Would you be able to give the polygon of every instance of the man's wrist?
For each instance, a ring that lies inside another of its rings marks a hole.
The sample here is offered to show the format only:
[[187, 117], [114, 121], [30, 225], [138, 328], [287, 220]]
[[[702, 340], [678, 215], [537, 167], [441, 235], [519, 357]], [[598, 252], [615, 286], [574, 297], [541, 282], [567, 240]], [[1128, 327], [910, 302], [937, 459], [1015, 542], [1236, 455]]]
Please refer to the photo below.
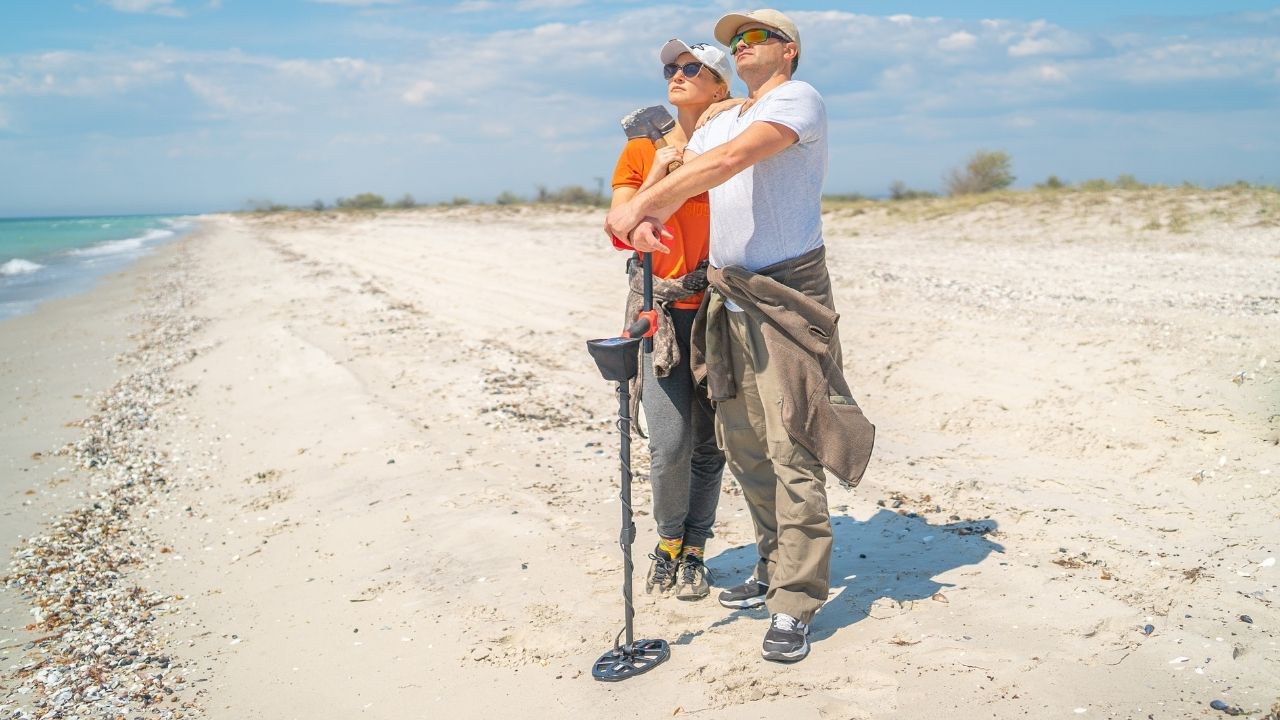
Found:
[[631, 202], [637, 214], [642, 218], [648, 217], [654, 213], [649, 205], [648, 199], [652, 196], [652, 189], [657, 183], [640, 192], [632, 198]]

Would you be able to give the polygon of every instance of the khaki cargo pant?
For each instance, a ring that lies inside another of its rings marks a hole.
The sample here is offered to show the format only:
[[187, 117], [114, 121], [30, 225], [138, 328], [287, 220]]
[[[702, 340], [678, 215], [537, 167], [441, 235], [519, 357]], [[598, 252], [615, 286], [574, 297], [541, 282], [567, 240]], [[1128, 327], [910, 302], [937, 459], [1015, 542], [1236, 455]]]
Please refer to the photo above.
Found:
[[765, 601], [770, 613], [785, 613], [808, 623], [828, 597], [832, 535], [825, 489], [825, 473], [811, 452], [794, 442], [781, 424], [781, 380], [770, 364], [758, 324], [743, 312], [724, 311], [729, 327], [729, 353], [738, 393], [734, 399], [716, 402], [716, 440], [726, 453], [728, 466], [741, 484], [755, 528], [759, 558], [754, 577], [770, 586]]

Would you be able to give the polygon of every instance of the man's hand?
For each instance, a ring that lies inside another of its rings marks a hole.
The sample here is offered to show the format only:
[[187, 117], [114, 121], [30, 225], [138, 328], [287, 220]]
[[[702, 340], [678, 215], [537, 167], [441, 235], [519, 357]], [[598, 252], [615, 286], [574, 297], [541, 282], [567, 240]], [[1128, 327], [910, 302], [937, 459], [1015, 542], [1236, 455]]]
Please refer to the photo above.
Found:
[[648, 217], [633, 230], [628, 241], [638, 252], [656, 252], [668, 254], [671, 250], [662, 242], [662, 238], [672, 239], [673, 235], [656, 218]]
[[644, 215], [638, 211], [635, 203], [628, 201], [612, 208], [607, 215], [604, 228], [606, 233], [621, 240], [627, 241], [631, 232], [644, 219]]
[[671, 234], [666, 231], [659, 219], [644, 215], [638, 204], [632, 201], [617, 206], [610, 210], [606, 218], [605, 231], [612, 236], [624, 240], [634, 248], [642, 252], [657, 252], [665, 254], [671, 251], [661, 242], [661, 237], [672, 238]]

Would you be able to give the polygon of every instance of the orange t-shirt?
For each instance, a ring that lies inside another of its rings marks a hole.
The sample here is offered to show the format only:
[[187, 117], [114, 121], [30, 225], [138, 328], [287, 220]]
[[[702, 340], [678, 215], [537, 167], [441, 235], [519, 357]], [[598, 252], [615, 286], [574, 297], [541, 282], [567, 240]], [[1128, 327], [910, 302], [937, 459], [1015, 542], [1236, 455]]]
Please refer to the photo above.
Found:
[[[664, 223], [674, 237], [665, 241], [671, 252], [667, 254], [653, 253], [652, 264], [655, 277], [666, 279], [676, 279], [695, 269], [700, 262], [708, 257], [710, 208], [708, 193], [703, 193], [688, 200]], [[640, 188], [653, 165], [656, 150], [652, 142], [646, 138], [628, 140], [619, 158], [612, 179], [612, 188], [627, 187]], [[671, 304], [675, 308], [698, 309], [704, 296], [700, 293]]]

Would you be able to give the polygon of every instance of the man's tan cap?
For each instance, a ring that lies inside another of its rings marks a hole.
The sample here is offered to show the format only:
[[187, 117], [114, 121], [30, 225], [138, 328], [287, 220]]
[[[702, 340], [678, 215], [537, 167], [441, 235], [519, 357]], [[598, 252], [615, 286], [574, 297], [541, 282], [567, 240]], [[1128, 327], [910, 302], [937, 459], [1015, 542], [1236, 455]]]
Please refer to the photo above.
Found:
[[[797, 44], [798, 58], [800, 47], [800, 38], [798, 30], [794, 22], [780, 11], [769, 9], [759, 9], [745, 12], [727, 14], [720, 18], [714, 29], [714, 36], [719, 42], [727, 47], [739, 28], [749, 23], [759, 23], [780, 31]], [[729, 48], [731, 55], [734, 48]]]

